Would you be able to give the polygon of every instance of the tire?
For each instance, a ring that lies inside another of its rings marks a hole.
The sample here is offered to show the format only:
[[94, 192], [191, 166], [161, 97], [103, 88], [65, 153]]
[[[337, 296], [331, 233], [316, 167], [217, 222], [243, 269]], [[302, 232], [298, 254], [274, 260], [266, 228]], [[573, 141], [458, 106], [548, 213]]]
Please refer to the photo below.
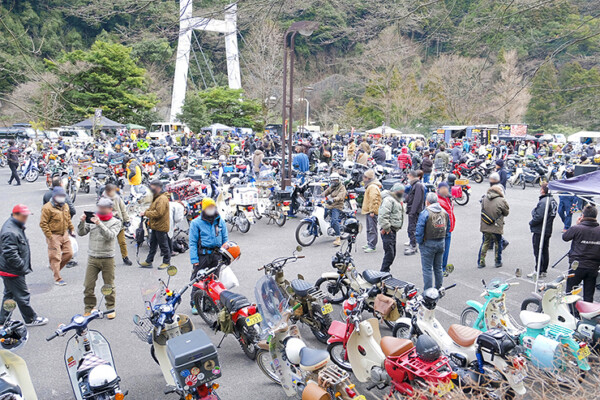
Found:
[[157, 358], [155, 353], [155, 349], [154, 345], [151, 345], [150, 351], [152, 358], [158, 366], [160, 364]]
[[194, 303], [199, 315], [202, 319], [209, 327], [213, 327], [215, 323], [218, 323], [218, 316], [219, 310], [217, 306], [212, 299], [204, 291], [198, 290], [194, 296]]
[[84, 190], [85, 193], [88, 194], [90, 193], [90, 185], [89, 183], [85, 185]]
[[324, 293], [329, 296], [330, 302], [333, 304], [340, 304], [349, 297], [349, 289], [351, 288], [340, 282], [338, 285], [337, 279], [333, 278], [319, 278], [315, 284], [315, 286]]
[[479, 312], [476, 308], [469, 306], [462, 311], [460, 320], [462, 325], [470, 327], [474, 327], [475, 322], [479, 316]]
[[396, 323], [392, 331], [393, 337], [397, 338], [408, 339], [412, 340], [413, 338], [411, 333], [412, 329], [410, 325], [403, 322], [398, 322], [400, 323]]
[[465, 190], [462, 191], [462, 196], [459, 198], [454, 198], [454, 200], [458, 205], [465, 206], [469, 201], [469, 193]]
[[277, 211], [278, 215], [278, 218], [275, 219], [275, 222], [277, 226], [282, 227], [284, 226], [287, 220], [287, 216], [284, 212], [280, 211]]
[[3, 168], [7, 166], [7, 161], [5, 157], [0, 157], [0, 167]]
[[67, 193], [71, 199], [71, 200], [74, 204], [77, 196], [77, 193], [74, 187], [73, 181], [69, 183]]
[[243, 212], [244, 211], [238, 211], [236, 215], [237, 219], [236, 224], [240, 232], [245, 234], [246, 233], [250, 230], [250, 226], [251, 226], [249, 221]]
[[39, 171], [33, 170], [31, 170], [26, 174], [25, 179], [26, 181], [32, 183], [36, 181], [38, 179], [39, 175]]
[[295, 235], [297, 243], [303, 247], [307, 247], [313, 244], [316, 239], [316, 236], [309, 233], [312, 223], [313, 222], [307, 221], [302, 221], [298, 226]]
[[526, 186], [526, 182], [525, 179], [521, 178], [522, 189], [525, 190]]
[[311, 328], [313, 334], [321, 343], [326, 344], [329, 337], [328, 331], [332, 321], [330, 314], [324, 315], [322, 313], [321, 308], [317, 303], [312, 305], [313, 316], [314, 320], [320, 323], [321, 327], [319, 328], [321, 329]]
[[352, 367], [349, 361], [344, 359], [344, 357], [346, 354], [346, 350], [342, 342], [335, 342], [328, 345], [327, 351], [328, 351], [331, 359], [336, 365], [343, 369], [347, 371], [352, 372]]
[[269, 351], [262, 349], [258, 349], [256, 356], [256, 361], [260, 369], [269, 379], [275, 383], [279, 384], [281, 383], [280, 378], [274, 370], [272, 364], [272, 359]]
[[262, 219], [262, 215], [259, 211], [257, 207], [254, 207], [253, 212], [254, 217], [257, 221], [258, 220]]
[[483, 182], [483, 178], [484, 179], [482, 174], [478, 172], [475, 172], [472, 177], [475, 182], [479, 184]]
[[521, 306], [521, 310], [534, 311], [532, 312], [541, 313], [543, 310], [542, 305], [540, 300], [536, 298], [527, 298], [522, 302]]
[[249, 327], [245, 323], [245, 318], [239, 318], [236, 324], [236, 329], [239, 335], [238, 340], [243, 351], [246, 356], [251, 360], [255, 360], [258, 349], [257, 344], [259, 340], [260, 332], [257, 324]]

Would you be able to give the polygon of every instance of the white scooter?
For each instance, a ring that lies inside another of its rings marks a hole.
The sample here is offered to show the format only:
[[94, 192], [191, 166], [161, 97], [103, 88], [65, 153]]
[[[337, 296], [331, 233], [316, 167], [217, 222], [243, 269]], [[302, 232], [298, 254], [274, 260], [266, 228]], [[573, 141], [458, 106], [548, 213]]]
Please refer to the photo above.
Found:
[[[393, 332], [395, 337], [411, 339], [422, 334], [426, 334], [433, 338], [450, 358], [452, 366], [459, 376], [460, 384], [472, 387], [482, 386], [484, 391], [491, 394], [502, 396], [506, 391], [513, 391], [517, 394], [522, 395], [526, 392], [523, 382], [526, 376], [525, 359], [518, 354], [520, 350], [515, 340], [502, 330], [493, 330], [483, 333], [479, 330], [458, 324], [452, 324], [447, 332], [435, 317], [435, 310], [437, 303], [444, 295], [445, 291], [456, 286], [456, 284], [441, 289], [429, 288], [415, 300], [410, 300], [408, 308], [413, 318], [399, 318]], [[503, 381], [508, 383], [508, 388], [502, 385]]]
[[[258, 191], [254, 188], [233, 188], [233, 194], [231, 193], [229, 185], [224, 185], [221, 190], [216, 200], [216, 204], [220, 215], [226, 222], [230, 224], [232, 228], [236, 227], [241, 233], [247, 233], [254, 222], [253, 210], [258, 198]], [[253, 199], [246, 201], [240, 201], [247, 197], [242, 189], [247, 189]]]
[[[123, 400], [127, 393], [122, 391], [120, 387], [120, 378], [117, 374], [110, 346], [107, 340], [100, 332], [88, 329], [88, 324], [93, 320], [103, 318], [105, 314], [111, 314], [114, 310], [101, 311], [95, 310], [88, 316], [76, 315], [72, 317], [71, 322], [67, 325], [62, 325], [50, 336], [45, 340], [50, 341], [59, 336], [63, 336], [68, 332], [74, 330], [75, 334], [68, 340], [64, 357], [67, 370], [71, 384], [76, 400]], [[110, 295], [114, 289], [109, 285], [103, 285], [101, 291], [104, 296]]]
[[37, 400], [37, 396], [33, 386], [26, 362], [19, 356], [12, 352], [18, 349], [26, 343], [28, 339], [28, 332], [26, 326], [20, 321], [16, 321], [9, 319], [17, 305], [14, 300], [6, 300], [3, 305], [4, 309], [9, 313], [2, 329], [0, 329], [0, 399], [6, 398], [20, 400]]

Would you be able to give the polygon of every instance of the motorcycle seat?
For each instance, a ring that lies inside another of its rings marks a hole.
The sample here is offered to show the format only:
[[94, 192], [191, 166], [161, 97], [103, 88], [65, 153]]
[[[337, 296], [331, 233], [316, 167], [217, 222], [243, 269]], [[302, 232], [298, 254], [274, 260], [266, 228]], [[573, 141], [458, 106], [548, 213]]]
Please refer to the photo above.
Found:
[[104, 365], [108, 363], [94, 354], [86, 354], [78, 367], [76, 376], [78, 381], [80, 381], [86, 377], [93, 368], [100, 365]]
[[293, 290], [296, 294], [297, 295], [301, 297], [305, 297], [309, 294], [310, 290], [314, 288], [314, 285], [313, 285], [306, 281], [298, 279], [296, 279], [291, 282], [291, 286]]
[[591, 319], [599, 315], [600, 315], [600, 303], [596, 303], [581, 301], [577, 301], [575, 305], [577, 310], [583, 318]]
[[16, 394], [22, 396], [22, 393], [20, 388], [18, 385], [14, 385], [9, 382], [3, 378], [0, 378], [0, 396], [2, 396], [10, 394]]
[[414, 344], [411, 340], [392, 337], [386, 336], [381, 339], [380, 345], [382, 351], [386, 357], [396, 357], [406, 353], [414, 348]]
[[314, 349], [307, 347], [303, 347], [300, 352], [300, 368], [305, 371], [314, 371], [319, 369], [325, 366], [330, 360], [330, 356], [328, 352], [324, 350], [320, 350]]
[[547, 314], [539, 313], [525, 310], [520, 312], [520, 318], [522, 322], [527, 328], [536, 329], [542, 329], [548, 325], [551, 321], [551, 317]]
[[230, 291], [223, 291], [220, 296], [220, 301], [229, 312], [236, 312], [242, 308], [247, 307], [251, 305], [250, 301], [244, 296]]
[[469, 347], [473, 345], [482, 332], [476, 329], [462, 325], [458, 324], [452, 324], [448, 329], [448, 334], [454, 342], [458, 345], [462, 347]]
[[363, 278], [369, 283], [374, 285], [379, 283], [384, 280], [392, 276], [391, 275], [390, 273], [371, 270], [365, 270], [362, 274]]

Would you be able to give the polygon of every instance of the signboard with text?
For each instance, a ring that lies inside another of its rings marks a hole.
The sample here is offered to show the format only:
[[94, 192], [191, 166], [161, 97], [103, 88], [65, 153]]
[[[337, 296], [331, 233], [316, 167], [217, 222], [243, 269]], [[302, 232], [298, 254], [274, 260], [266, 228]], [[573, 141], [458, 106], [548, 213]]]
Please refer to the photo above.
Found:
[[521, 139], [526, 138], [528, 126], [525, 124], [499, 124], [498, 127], [498, 135], [500, 138]]

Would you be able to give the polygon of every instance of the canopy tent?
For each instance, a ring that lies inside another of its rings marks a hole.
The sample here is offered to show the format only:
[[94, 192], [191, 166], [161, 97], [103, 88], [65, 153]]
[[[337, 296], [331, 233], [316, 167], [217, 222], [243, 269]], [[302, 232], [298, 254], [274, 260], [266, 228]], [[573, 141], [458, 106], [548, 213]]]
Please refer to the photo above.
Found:
[[600, 139], [600, 132], [592, 131], [580, 131], [569, 136], [568, 139], [569, 142], [582, 142], [582, 139], [585, 140], [589, 138], [591, 141]]
[[126, 124], [126, 129], [131, 130], [146, 130], [147, 128], [143, 126], [135, 124], [129, 123], [130, 124]]
[[566, 192], [576, 195], [584, 195], [588, 196], [592, 195], [600, 195], [600, 171], [596, 171], [577, 176], [572, 178], [552, 181], [548, 185], [549, 191]]
[[402, 132], [387, 126], [379, 126], [381, 127], [374, 128], [365, 132], [368, 134], [374, 134], [385, 135], [383, 134], [390, 135], [397, 135], [402, 134]]
[[204, 127], [200, 129], [203, 131], [209, 131], [213, 134], [211, 135], [216, 135], [217, 132], [220, 131], [234, 132], [235, 128], [230, 127], [226, 125], [218, 123], [214, 123], [207, 127]]
[[[102, 116], [95, 124], [96, 129], [120, 129], [125, 127], [125, 125], [119, 123]], [[75, 127], [79, 127], [85, 129], [94, 129], [94, 117], [91, 117], [73, 125]]]

